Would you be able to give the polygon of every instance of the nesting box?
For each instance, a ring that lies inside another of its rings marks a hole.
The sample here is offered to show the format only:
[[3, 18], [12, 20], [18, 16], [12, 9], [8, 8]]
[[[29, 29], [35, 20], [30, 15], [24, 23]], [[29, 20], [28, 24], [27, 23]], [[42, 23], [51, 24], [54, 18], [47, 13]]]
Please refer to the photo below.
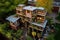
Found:
[[37, 15], [46, 16], [46, 12], [47, 13], [45, 9], [46, 8], [41, 7], [37, 7], [36, 11]]
[[23, 15], [23, 11], [22, 13], [24, 5], [25, 4], [19, 4], [16, 8], [16, 13], [19, 15]]
[[35, 14], [34, 11], [36, 8], [36, 7], [31, 6], [27, 6], [23, 8], [25, 14], [25, 18], [26, 16], [27, 18], [32, 19], [33, 16], [34, 18], [33, 14]]
[[45, 17], [37, 15], [36, 20], [37, 23], [43, 23], [45, 21]]
[[44, 30], [43, 27], [32, 24], [33, 25], [31, 25], [28, 27], [34, 29], [38, 31], [43, 31]]
[[45, 20], [46, 12], [44, 8], [42, 7], [38, 7], [36, 10], [36, 14], [37, 14], [36, 18], [36, 22], [44, 22]]
[[38, 31], [43, 31], [46, 26], [47, 20], [45, 20], [44, 23], [41, 23], [39, 24], [35, 22], [31, 22], [32, 25], [28, 26], [31, 27], [33, 29], [40, 30]]
[[8, 20], [10, 23], [10, 25], [12, 29], [18, 29], [16, 28], [20, 25], [19, 22], [20, 18], [16, 17], [14, 16], [16, 15], [12, 15], [7, 18], [5, 19]]

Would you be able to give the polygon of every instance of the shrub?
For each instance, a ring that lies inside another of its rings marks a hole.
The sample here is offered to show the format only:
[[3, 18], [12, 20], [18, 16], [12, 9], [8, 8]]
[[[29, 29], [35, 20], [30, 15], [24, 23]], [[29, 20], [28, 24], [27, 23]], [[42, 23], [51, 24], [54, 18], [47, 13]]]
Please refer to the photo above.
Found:
[[57, 17], [56, 18], [59, 22], [60, 20], [60, 12], [59, 12]]

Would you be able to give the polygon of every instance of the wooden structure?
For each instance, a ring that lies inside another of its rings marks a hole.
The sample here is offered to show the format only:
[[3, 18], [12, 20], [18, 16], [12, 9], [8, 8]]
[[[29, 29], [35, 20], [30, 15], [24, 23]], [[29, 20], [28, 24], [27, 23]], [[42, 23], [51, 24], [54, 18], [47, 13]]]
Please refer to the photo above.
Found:
[[28, 0], [28, 5], [35, 6], [35, 4], [36, 0]]
[[16, 8], [16, 13], [19, 15], [23, 15], [23, 10], [24, 4], [19, 4]]
[[20, 18], [19, 17], [15, 17], [15, 15], [12, 15], [7, 18], [5, 19], [8, 20], [10, 23], [10, 25], [12, 29], [17, 30], [17, 27], [21, 24], [19, 22]]
[[[60, 12], [60, 0], [54, 0], [53, 5], [52, 13], [53, 12], [57, 13]], [[28, 5], [35, 6], [37, 6], [35, 4], [37, 0], [28, 0]]]
[[[41, 33], [43, 33], [44, 29], [46, 26], [47, 21], [46, 18], [45, 18], [46, 14], [47, 13], [46, 10], [43, 7], [35, 7], [35, 6], [24, 6], [25, 5], [19, 4], [18, 7], [16, 7], [16, 13], [18, 17], [14, 17], [15, 18], [11, 17], [11, 18], [13, 18], [13, 19], [11, 19], [11, 20], [13, 20], [13, 21], [16, 20], [15, 22], [10, 22], [11, 25], [14, 23], [14, 24], [17, 24], [17, 25], [20, 24], [20, 25], [23, 25], [24, 24], [24, 27], [29, 30], [31, 28], [32, 31], [37, 30], [37, 31], [40, 31]], [[18, 20], [19, 20], [19, 18], [21, 18], [21, 21], [20, 22], [22, 22], [23, 24], [21, 24], [19, 22]], [[16, 25], [14, 26], [15, 28], [17, 27]], [[18, 21], [18, 23], [16, 23]], [[10, 21], [10, 18], [9, 18]], [[16, 19], [15, 19], [16, 18]], [[16, 26], [16, 27], [15, 26]], [[42, 35], [42, 34], [41, 35]]]
[[[44, 29], [46, 26], [47, 21], [45, 17], [47, 12], [43, 7], [39, 7], [31, 6], [25, 6], [21, 9], [24, 11], [20, 11], [19, 15], [17, 11], [17, 13], [20, 17], [22, 19], [22, 23], [23, 21], [25, 23], [25, 27], [29, 30], [31, 28], [33, 32], [34, 29], [38, 31], [41, 31], [43, 34]], [[28, 24], [29, 22], [29, 26]], [[19, 11], [19, 10], [18, 9], [18, 11]], [[27, 24], [27, 22], [28, 22], [28, 23]], [[33, 27], [33, 25], [34, 25], [34, 26]], [[28, 27], [27, 28], [27, 26], [28, 26]], [[41, 33], [41, 35], [42, 35], [42, 34]]]
[[26, 17], [28, 21], [32, 21], [32, 18], [35, 16], [32, 14], [35, 14], [34, 11], [36, 8], [36, 7], [31, 6], [27, 6], [23, 8], [25, 14], [25, 18]]
[[43, 7], [37, 7], [37, 9], [35, 11], [36, 15], [35, 20], [35, 22], [40, 23], [38, 22], [42, 23], [47, 19], [45, 17], [47, 12], [46, 11]]

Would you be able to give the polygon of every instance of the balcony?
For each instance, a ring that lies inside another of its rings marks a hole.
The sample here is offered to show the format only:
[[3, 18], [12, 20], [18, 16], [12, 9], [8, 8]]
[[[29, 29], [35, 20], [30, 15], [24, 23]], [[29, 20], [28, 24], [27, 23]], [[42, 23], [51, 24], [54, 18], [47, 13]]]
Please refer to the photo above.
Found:
[[39, 31], [43, 31], [43, 29], [39, 28], [37, 27], [39, 26], [36, 26], [32, 27], [34, 26], [29, 26], [29, 28], [35, 29]]
[[32, 22], [41, 23], [43, 23], [45, 21], [45, 17], [43, 16], [38, 16], [40, 15], [37, 16], [32, 18]]
[[39, 27], [45, 28], [47, 23], [47, 20], [45, 20], [44, 23], [41, 23], [31, 22], [29, 23], [35, 25]]
[[35, 22], [30, 22], [30, 24], [31, 24], [33, 25], [29, 25], [29, 28], [35, 29], [41, 31], [43, 31], [46, 26], [47, 22], [47, 20], [43, 23], [41, 23], [39, 24]]
[[44, 16], [46, 16], [47, 12], [45, 9], [46, 8], [41, 7], [37, 7], [37, 9], [35, 9], [37, 15]]
[[24, 4], [19, 4], [16, 8], [16, 10], [22, 11], [22, 10], [24, 6]]
[[46, 12], [37, 12], [37, 15], [46, 16]]

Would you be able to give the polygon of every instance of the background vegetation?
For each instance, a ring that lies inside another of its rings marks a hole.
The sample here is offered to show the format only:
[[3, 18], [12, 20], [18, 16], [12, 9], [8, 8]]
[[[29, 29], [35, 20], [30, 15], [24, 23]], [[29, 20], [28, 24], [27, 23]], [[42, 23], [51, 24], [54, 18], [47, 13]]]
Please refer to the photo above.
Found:
[[[0, 0], [0, 33], [2, 34], [11, 40], [11, 39], [16, 40], [17, 39], [22, 35], [23, 31], [19, 29], [20, 30], [14, 31], [16, 30], [11, 30], [9, 27], [9, 23], [5, 23], [1, 24], [1, 22], [5, 21], [4, 19], [10, 15], [15, 14], [15, 9], [18, 4], [22, 4], [23, 2], [23, 4], [28, 0]], [[37, 0], [36, 5], [37, 7], [41, 6], [45, 8], [50, 14], [52, 10], [51, 10], [53, 6], [52, 7], [53, 0], [43, 0], [45, 1], [41, 0]], [[51, 35], [49, 35], [48, 40], [53, 40], [51, 39], [55, 40], [53, 39], [58, 40], [60, 40], [60, 24], [57, 23], [53, 25], [55, 26], [57, 33], [56, 31], [55, 36]], [[60, 13], [59, 13], [57, 18], [56, 19], [60, 21]], [[47, 19], [49, 20], [49, 25], [52, 24], [51, 21], [51, 19]], [[28, 35], [27, 40], [32, 40], [31, 37], [30, 38]], [[54, 38], [55, 39], [52, 38], [53, 36]], [[3, 20], [4, 21], [2, 21], [2, 20]]]
[[25, 3], [27, 1], [25, 0], [0, 0], [0, 20], [1, 20], [7, 17], [7, 16], [15, 13], [15, 11], [14, 11], [17, 5], [20, 4]]
[[60, 20], [60, 12], [59, 12], [57, 17], [56, 18], [59, 22]]
[[48, 12], [49, 13], [53, 12], [52, 11], [53, 6], [52, 3], [53, 5], [53, 0], [43, 0], [45, 1], [41, 0], [37, 0], [36, 5], [38, 8], [40, 6], [45, 8]]

